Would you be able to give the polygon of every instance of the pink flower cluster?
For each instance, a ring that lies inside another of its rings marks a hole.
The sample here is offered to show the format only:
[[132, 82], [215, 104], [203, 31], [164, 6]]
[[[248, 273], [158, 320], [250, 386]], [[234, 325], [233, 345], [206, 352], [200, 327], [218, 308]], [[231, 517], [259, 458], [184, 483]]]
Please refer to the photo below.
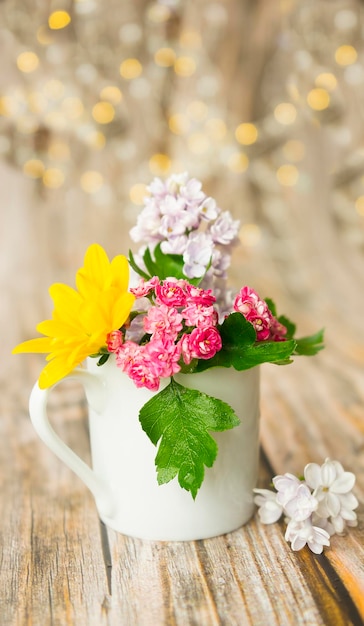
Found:
[[271, 312], [266, 302], [260, 298], [256, 291], [245, 285], [236, 297], [233, 306], [234, 310], [243, 314], [246, 319], [252, 324], [255, 329], [258, 341], [284, 341], [287, 333], [287, 328], [276, 319]]
[[151, 390], [158, 390], [161, 378], [169, 377], [181, 370], [180, 362], [188, 364], [194, 359], [210, 359], [222, 348], [221, 336], [217, 329], [218, 316], [214, 306], [215, 299], [210, 290], [204, 290], [194, 286], [184, 280], [171, 279], [160, 281], [156, 276], [147, 282], [141, 279], [138, 285], [130, 291], [139, 299], [147, 297], [152, 304], [143, 315], [143, 326], [145, 334], [140, 344], [130, 340], [124, 341], [122, 331], [113, 331], [107, 338], [108, 351], [115, 353], [117, 365], [133, 380], [137, 387], [145, 387]]

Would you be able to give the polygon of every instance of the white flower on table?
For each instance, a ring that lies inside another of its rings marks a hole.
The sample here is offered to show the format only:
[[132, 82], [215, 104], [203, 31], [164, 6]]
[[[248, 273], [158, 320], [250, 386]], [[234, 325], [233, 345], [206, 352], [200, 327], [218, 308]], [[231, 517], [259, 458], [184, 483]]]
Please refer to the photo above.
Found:
[[339, 462], [326, 459], [324, 464], [320, 466], [314, 462], [305, 466], [303, 481], [291, 473], [275, 476], [272, 481], [275, 488], [275, 492], [265, 489], [254, 489], [255, 496], [253, 501], [259, 506], [258, 513], [261, 523], [268, 524], [276, 522], [284, 514], [287, 525], [285, 539], [291, 543], [292, 549], [296, 551], [302, 549], [306, 544], [315, 554], [321, 554], [324, 546], [330, 546], [330, 537], [336, 533], [342, 533], [346, 526], [357, 526], [357, 517], [354, 510], [358, 505], [358, 501], [351, 490], [355, 482], [355, 474], [345, 471]]
[[253, 490], [257, 494], [254, 499], [255, 504], [259, 507], [258, 512], [259, 518], [263, 524], [270, 524], [278, 521], [281, 516], [283, 512], [283, 506], [277, 502], [277, 495], [275, 492], [265, 489], [259, 489], [257, 488]]
[[317, 526], [313, 526], [312, 522], [309, 518], [302, 521], [290, 520], [287, 526], [285, 537], [286, 541], [291, 542], [291, 548], [295, 551], [300, 550], [307, 544], [311, 551], [317, 554], [321, 554], [324, 546], [330, 546], [330, 536], [327, 531]]
[[318, 506], [316, 513], [320, 517], [329, 519], [337, 533], [342, 533], [346, 524], [354, 527], [357, 523], [357, 517], [354, 509], [358, 507], [358, 502], [355, 496], [351, 492], [355, 483], [355, 475], [351, 472], [345, 471], [342, 465], [337, 461], [332, 461], [327, 458], [324, 464], [320, 466], [315, 463], [311, 463], [305, 466], [304, 474], [306, 482], [313, 490], [313, 496], [318, 500]]

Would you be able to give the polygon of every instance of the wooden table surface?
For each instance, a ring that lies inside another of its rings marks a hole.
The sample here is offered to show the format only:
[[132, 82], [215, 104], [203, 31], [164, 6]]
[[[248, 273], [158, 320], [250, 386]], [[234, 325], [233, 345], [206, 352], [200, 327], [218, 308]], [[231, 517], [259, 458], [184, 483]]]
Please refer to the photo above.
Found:
[[[28, 394], [42, 367], [42, 358], [33, 355], [9, 356], [10, 349], [19, 341], [33, 336], [35, 324], [51, 312], [45, 285], [70, 278], [81, 263], [86, 243], [97, 237], [97, 221], [83, 238], [81, 225], [74, 236], [62, 242], [59, 231], [61, 209], [50, 211], [32, 198], [32, 186], [7, 167], [1, 172], [5, 211], [1, 235], [1, 284], [6, 294], [1, 303], [2, 350], [0, 408], [1, 532], [0, 621], [2, 625], [150, 626], [169, 625], [224, 626], [359, 625], [364, 621], [364, 533], [362, 503], [358, 510], [359, 525], [343, 536], [334, 536], [322, 555], [316, 556], [306, 548], [296, 554], [284, 540], [284, 523], [263, 526], [256, 517], [234, 533], [203, 541], [172, 543], [142, 541], [117, 534], [100, 524], [92, 496], [85, 487], [36, 437], [28, 416]], [[327, 456], [338, 460], [358, 477], [354, 491], [361, 504], [364, 500], [364, 431], [363, 258], [341, 245], [339, 235], [319, 217], [317, 227], [328, 236], [320, 241], [311, 227], [296, 216], [301, 238], [285, 274], [284, 266], [271, 263], [258, 284], [271, 284], [275, 299], [281, 299], [283, 308], [296, 319], [304, 335], [326, 325], [326, 349], [314, 358], [297, 358], [294, 364], [283, 368], [270, 365], [262, 366], [260, 486], [267, 487], [274, 474], [287, 472], [300, 473], [307, 462], [322, 463]], [[79, 386], [73, 385], [54, 391], [49, 412], [56, 429], [75, 451], [88, 460], [87, 408]], [[304, 299], [290, 288], [289, 270], [302, 262], [308, 279]], [[111, 230], [101, 232], [99, 240], [113, 253], [119, 248]]]

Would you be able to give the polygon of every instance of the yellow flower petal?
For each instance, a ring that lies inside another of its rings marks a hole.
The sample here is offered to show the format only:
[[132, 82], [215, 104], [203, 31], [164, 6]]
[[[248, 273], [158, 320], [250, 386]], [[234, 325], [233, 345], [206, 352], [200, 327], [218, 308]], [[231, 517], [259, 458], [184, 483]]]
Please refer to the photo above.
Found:
[[76, 280], [78, 291], [61, 283], [53, 284], [49, 291], [54, 304], [52, 319], [40, 322], [36, 328], [46, 337], [31, 340], [23, 343], [16, 347], [13, 352], [38, 352], [49, 353], [46, 358], [48, 362], [41, 374], [39, 385], [43, 388], [49, 387], [69, 373], [89, 355], [96, 354], [105, 346], [108, 333], [121, 327], [128, 318], [135, 299], [133, 295], [127, 291], [128, 286], [129, 270], [127, 259], [122, 255], [117, 256], [110, 262], [105, 251], [97, 244], [93, 244], [86, 251], [84, 265], [77, 273]]
[[127, 259], [124, 255], [118, 255], [111, 261], [112, 286], [118, 288], [119, 290], [124, 292], [127, 291], [129, 282], [129, 265]]
[[51, 349], [52, 340], [47, 337], [43, 337], [41, 338], [37, 338], [26, 341], [18, 345], [12, 350], [12, 354], [27, 353], [48, 353]]

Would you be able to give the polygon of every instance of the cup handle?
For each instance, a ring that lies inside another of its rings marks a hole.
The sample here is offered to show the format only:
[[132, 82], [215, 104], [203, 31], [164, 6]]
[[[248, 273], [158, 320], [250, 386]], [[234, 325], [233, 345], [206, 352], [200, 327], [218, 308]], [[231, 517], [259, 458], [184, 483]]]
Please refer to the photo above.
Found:
[[[47, 405], [50, 392], [56, 387], [58, 383], [47, 389], [40, 389], [38, 381], [34, 386], [30, 396], [29, 405], [29, 412], [32, 423], [39, 437], [57, 457], [67, 465], [84, 483], [94, 496], [101, 517], [110, 517], [113, 513], [114, 508], [111, 496], [108, 492], [108, 488], [87, 464], [74, 452], [68, 447], [56, 433], [50, 424], [47, 413]], [[100, 413], [106, 399], [106, 387], [100, 378], [88, 371], [77, 367], [59, 383], [67, 379], [75, 379], [81, 382], [85, 388], [88, 401], [96, 412]]]

